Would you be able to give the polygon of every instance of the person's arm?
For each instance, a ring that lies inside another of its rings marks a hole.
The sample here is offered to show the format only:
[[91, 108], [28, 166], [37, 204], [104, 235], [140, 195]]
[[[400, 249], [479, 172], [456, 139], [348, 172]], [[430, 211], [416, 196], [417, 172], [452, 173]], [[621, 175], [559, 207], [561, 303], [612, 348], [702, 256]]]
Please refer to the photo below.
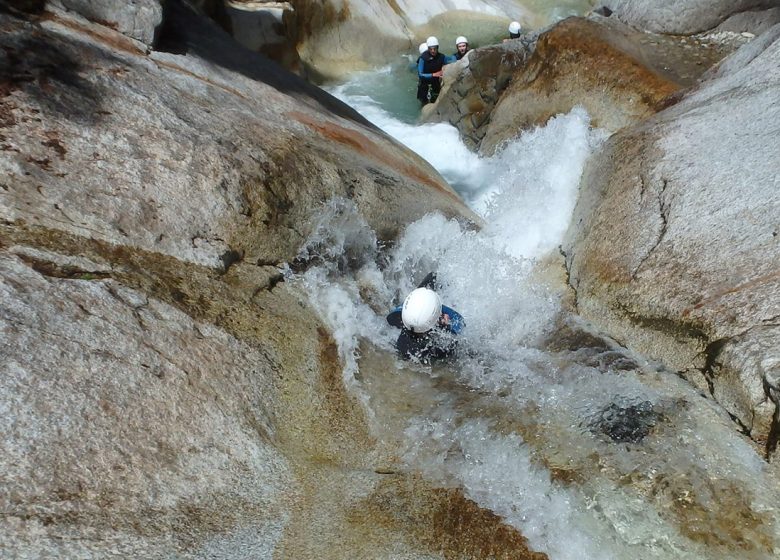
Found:
[[457, 334], [461, 332], [465, 325], [465, 321], [461, 315], [456, 311], [446, 306], [442, 305], [442, 313], [448, 316], [449, 320], [447, 321], [446, 326], [452, 333]]
[[427, 288], [432, 290], [436, 290], [436, 272], [430, 272], [422, 281], [418, 286], [418, 288]]
[[421, 56], [418, 62], [418, 76], [421, 78], [430, 79], [432, 78], [432, 74], [423, 72], [424, 68], [424, 61], [422, 57]]
[[456, 62], [458, 59], [457, 60], [457, 55], [451, 55], [449, 56], [445, 55], [444, 59], [444, 63], [445, 65]]
[[397, 306], [391, 313], [387, 315], [386, 319], [388, 323], [392, 326], [399, 328], [403, 328], [402, 315], [402, 306]]

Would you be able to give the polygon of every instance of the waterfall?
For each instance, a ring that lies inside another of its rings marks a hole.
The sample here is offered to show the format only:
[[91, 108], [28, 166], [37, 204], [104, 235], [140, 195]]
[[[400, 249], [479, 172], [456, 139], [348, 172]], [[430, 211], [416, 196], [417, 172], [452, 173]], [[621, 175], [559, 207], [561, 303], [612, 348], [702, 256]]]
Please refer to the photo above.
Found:
[[362, 351], [367, 345], [392, 353], [396, 330], [385, 323], [384, 315], [430, 271], [437, 271], [442, 301], [465, 315], [467, 326], [461, 336], [457, 361], [428, 369], [399, 361], [381, 374], [392, 380], [389, 398], [422, 402], [403, 421], [403, 434], [382, 434], [381, 410], [371, 410], [379, 437], [401, 437], [403, 469], [417, 471], [441, 486], [462, 488], [466, 496], [521, 531], [533, 548], [555, 559], [771, 558], [778, 549], [777, 491], [764, 463], [719, 407], [674, 375], [598, 336], [564, 304], [567, 293], [557, 249], [571, 216], [583, 167], [606, 134], [591, 128], [587, 112], [578, 108], [508, 142], [495, 156], [482, 158], [465, 149], [454, 128], [444, 124], [416, 125], [399, 121], [366, 95], [349, 95], [345, 86], [333, 90], [373, 122], [433, 164], [487, 224], [478, 232], [433, 213], [409, 225], [393, 247], [380, 252], [374, 234], [348, 200], [332, 200], [323, 207], [320, 222], [300, 256], [311, 265], [299, 276], [338, 343], [344, 365], [344, 380], [370, 409], [377, 398], [365, 372], [361, 374]]

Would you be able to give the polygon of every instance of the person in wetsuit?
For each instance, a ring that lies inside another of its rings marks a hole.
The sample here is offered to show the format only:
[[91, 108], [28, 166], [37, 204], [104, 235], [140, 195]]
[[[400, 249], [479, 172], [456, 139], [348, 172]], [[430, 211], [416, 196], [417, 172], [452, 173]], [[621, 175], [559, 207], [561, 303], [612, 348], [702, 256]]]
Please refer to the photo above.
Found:
[[432, 36], [427, 39], [426, 43], [428, 48], [426, 52], [422, 53], [418, 61], [418, 74], [419, 80], [418, 85], [417, 98], [423, 106], [429, 102], [434, 103], [438, 97], [441, 87], [441, 78], [443, 74], [443, 66], [456, 60], [455, 56], [447, 57], [438, 51], [439, 43], [436, 37]]
[[417, 288], [408, 295], [403, 305], [396, 308], [387, 316], [387, 322], [391, 325], [402, 329], [395, 344], [400, 358], [419, 362], [425, 364], [451, 356], [458, 345], [455, 335], [459, 334], [464, 326], [463, 317], [456, 311], [441, 304], [441, 300], [435, 290], [435, 273], [430, 273]]
[[466, 54], [469, 50], [469, 46], [467, 38], [463, 36], [459, 36], [455, 41], [456, 51], [452, 56], [457, 60], [461, 60]]
[[518, 21], [514, 21], [510, 23], [508, 29], [509, 35], [509, 39], [504, 39], [503, 42], [506, 42], [515, 39], [519, 38], [521, 34], [521, 25]]

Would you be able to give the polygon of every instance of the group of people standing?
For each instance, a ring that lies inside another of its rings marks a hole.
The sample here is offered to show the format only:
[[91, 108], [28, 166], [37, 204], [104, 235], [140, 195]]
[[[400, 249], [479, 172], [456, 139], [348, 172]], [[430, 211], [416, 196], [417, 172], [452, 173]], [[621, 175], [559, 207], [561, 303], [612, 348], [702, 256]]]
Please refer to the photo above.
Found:
[[[462, 59], [469, 51], [469, 44], [466, 37], [460, 35], [455, 41], [456, 52], [448, 56], [439, 52], [439, 41], [435, 36], [431, 36], [423, 43], [419, 44], [419, 56], [417, 60], [418, 85], [417, 98], [422, 105], [436, 102], [441, 89], [441, 81], [444, 66]], [[509, 26], [510, 39], [519, 38], [521, 27], [519, 22], [513, 21]]]
[[435, 102], [441, 89], [441, 78], [443, 74], [443, 66], [461, 59], [469, 50], [467, 37], [459, 36], [455, 41], [456, 52], [449, 56], [439, 52], [439, 40], [434, 36], [430, 36], [425, 43], [419, 44], [419, 56], [417, 62], [418, 79], [419, 77], [417, 96], [422, 105]]

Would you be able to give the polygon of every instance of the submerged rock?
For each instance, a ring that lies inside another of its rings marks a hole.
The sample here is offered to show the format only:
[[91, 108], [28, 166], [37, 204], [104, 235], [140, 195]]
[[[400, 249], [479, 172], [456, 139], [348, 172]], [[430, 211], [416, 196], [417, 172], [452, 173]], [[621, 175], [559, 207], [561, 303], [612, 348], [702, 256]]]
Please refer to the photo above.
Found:
[[657, 422], [663, 418], [662, 414], [654, 409], [653, 403], [646, 401], [626, 404], [613, 403], [599, 411], [592, 419], [590, 426], [593, 431], [607, 435], [612, 441], [620, 443], [626, 442], [639, 443], [650, 433]]
[[585, 316], [625, 344], [680, 371], [704, 391], [713, 395], [755, 440], [772, 452], [777, 441], [778, 369], [780, 365], [780, 331], [776, 323], [780, 313], [780, 248], [777, 219], [780, 214], [780, 191], [777, 142], [780, 119], [780, 82], [776, 70], [780, 61], [780, 27], [775, 27], [729, 57], [683, 100], [650, 119], [614, 134], [585, 169], [580, 197], [564, 247], [572, 285], [577, 291], [577, 309]]

